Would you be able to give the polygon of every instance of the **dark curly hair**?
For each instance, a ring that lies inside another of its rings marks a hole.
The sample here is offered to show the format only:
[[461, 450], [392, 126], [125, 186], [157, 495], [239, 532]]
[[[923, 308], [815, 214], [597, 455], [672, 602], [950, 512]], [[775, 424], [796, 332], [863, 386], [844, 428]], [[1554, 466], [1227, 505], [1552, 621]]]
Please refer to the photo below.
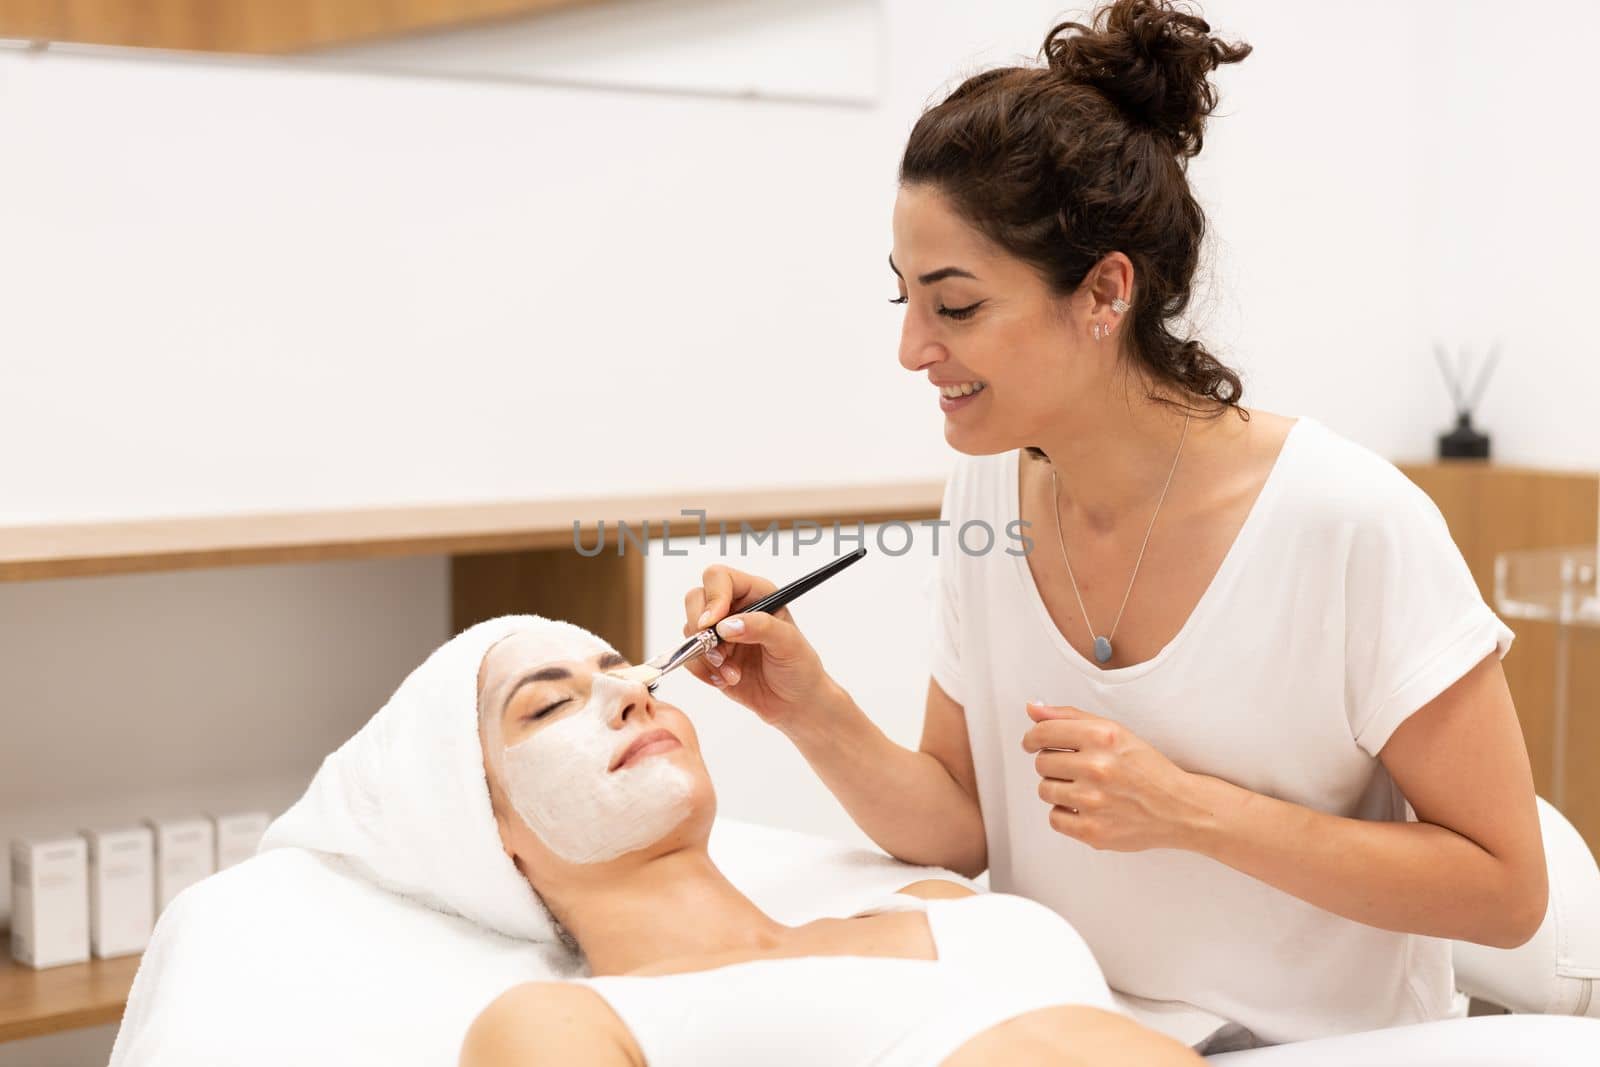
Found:
[[1151, 393], [1151, 399], [1209, 416], [1233, 409], [1243, 417], [1241, 379], [1195, 339], [1181, 339], [1167, 325], [1188, 306], [1206, 220], [1187, 183], [1186, 162], [1201, 150], [1205, 123], [1218, 101], [1207, 75], [1220, 65], [1245, 59], [1252, 46], [1215, 39], [1204, 19], [1165, 0], [1115, 0], [1095, 12], [1089, 24], [1065, 21], [1051, 29], [1040, 51], [1048, 65], [991, 69], [968, 78], [945, 99], [922, 114], [912, 130], [898, 171], [901, 184], [926, 184], [941, 191], [962, 218], [1004, 250], [1035, 267], [1058, 296], [1073, 292], [1105, 254], [1121, 250], [1137, 272], [1130, 309], [1133, 358], [1156, 382], [1176, 386], [1184, 402]]

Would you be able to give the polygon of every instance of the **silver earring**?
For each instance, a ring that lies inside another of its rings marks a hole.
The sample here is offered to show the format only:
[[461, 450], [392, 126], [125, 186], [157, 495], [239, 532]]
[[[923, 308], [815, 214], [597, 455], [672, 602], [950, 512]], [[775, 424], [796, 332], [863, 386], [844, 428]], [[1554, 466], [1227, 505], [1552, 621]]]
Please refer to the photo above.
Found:
[[1117, 297], [1112, 299], [1111, 306], [1113, 311], [1118, 314], [1123, 314], [1128, 310], [1129, 304], [1120, 297]]

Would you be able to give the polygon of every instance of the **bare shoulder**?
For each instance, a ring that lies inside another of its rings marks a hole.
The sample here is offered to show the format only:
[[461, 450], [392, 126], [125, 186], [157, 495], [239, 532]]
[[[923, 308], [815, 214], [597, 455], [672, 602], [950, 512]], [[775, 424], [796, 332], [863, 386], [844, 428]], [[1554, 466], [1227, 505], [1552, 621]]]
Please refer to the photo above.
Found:
[[1263, 473], [1273, 466], [1298, 418], [1258, 409], [1247, 409], [1249, 418], [1242, 418], [1232, 411], [1224, 412], [1209, 422], [1205, 431], [1215, 438], [1218, 450], [1232, 457], [1232, 463], [1243, 473]]
[[898, 891], [902, 894], [928, 899], [952, 899], [972, 896], [976, 895], [972, 889], [951, 881], [940, 879], [928, 879], [912, 883]]
[[1268, 436], [1282, 439], [1297, 420], [1299, 416], [1287, 415], [1258, 408], [1245, 408], [1249, 418], [1243, 419], [1231, 412], [1225, 412], [1224, 417], [1233, 419], [1235, 424], [1244, 424], [1258, 430], [1265, 430]]
[[602, 1067], [645, 1067], [642, 1054], [628, 1029], [601, 996], [585, 985], [559, 982], [531, 982], [511, 987], [489, 1004], [468, 1028], [461, 1051], [458, 1067], [535, 1067], [542, 1064], [586, 1063]]

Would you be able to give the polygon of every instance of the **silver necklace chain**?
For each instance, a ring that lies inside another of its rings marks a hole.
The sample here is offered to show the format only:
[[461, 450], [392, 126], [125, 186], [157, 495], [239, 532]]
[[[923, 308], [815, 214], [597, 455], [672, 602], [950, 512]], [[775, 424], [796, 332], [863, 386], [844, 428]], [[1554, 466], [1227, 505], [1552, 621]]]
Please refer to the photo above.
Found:
[[1186, 417], [1183, 429], [1168, 476], [1145, 534], [1121, 605], [1109, 634], [1103, 637], [1096, 635], [1088, 617], [1065, 547], [1059, 512], [1060, 507], [1058, 478], [1055, 466], [1051, 461], [1053, 506], [1060, 548], [1079, 607], [1094, 646], [1095, 661], [1103, 664], [1112, 657], [1112, 641], [1124, 612], [1157, 517], [1173, 479], [1192, 416], [1190, 412]]

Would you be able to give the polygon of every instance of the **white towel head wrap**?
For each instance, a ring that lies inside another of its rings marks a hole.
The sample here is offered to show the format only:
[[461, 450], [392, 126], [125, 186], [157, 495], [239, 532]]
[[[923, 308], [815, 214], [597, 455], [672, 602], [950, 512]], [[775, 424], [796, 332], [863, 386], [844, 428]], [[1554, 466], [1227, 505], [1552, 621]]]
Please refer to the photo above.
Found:
[[561, 941], [556, 922], [504, 849], [491, 807], [479, 733], [477, 686], [480, 666], [487, 651], [503, 637], [524, 630], [540, 631], [577, 655], [591, 656], [612, 646], [580, 626], [535, 615], [507, 615], [477, 623], [438, 648], [402, 682], [388, 701], [356, 734], [325, 758], [303, 797], [269, 826], [259, 848], [299, 847], [342, 856], [358, 871], [382, 887], [508, 936], [537, 941]]

